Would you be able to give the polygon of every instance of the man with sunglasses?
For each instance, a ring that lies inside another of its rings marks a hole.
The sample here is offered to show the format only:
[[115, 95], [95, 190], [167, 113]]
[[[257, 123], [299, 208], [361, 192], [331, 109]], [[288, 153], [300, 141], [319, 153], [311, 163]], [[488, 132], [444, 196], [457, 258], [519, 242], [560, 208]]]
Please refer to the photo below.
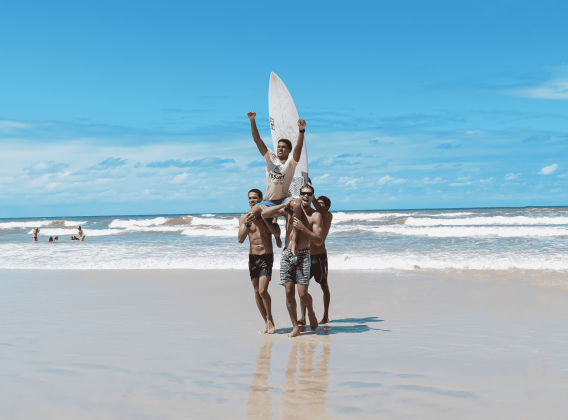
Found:
[[[275, 329], [274, 323], [271, 310], [271, 298], [268, 292], [268, 287], [271, 280], [274, 257], [273, 252], [272, 235], [268, 228], [268, 223], [272, 224], [273, 220], [255, 219], [252, 214], [248, 213], [241, 216], [239, 222], [238, 242], [242, 244], [248, 236], [250, 244], [249, 261], [249, 271], [255, 294], [255, 298], [257, 306], [265, 322], [264, 330], [260, 331], [263, 334], [273, 334]], [[262, 192], [257, 189], [251, 189], [248, 194], [248, 203], [251, 208], [262, 201]], [[280, 228], [276, 222], [272, 227], [280, 233]], [[280, 237], [279, 233], [277, 239], [281, 244]]]
[[[247, 113], [247, 115], [250, 121], [252, 135], [259, 151], [266, 161], [266, 180], [267, 186], [264, 201], [259, 203], [249, 211], [256, 218], [272, 218], [265, 213], [269, 207], [286, 203], [290, 203], [288, 209], [293, 213], [296, 218], [301, 219], [302, 216], [301, 205], [298, 199], [292, 198], [289, 189], [293, 179], [296, 167], [300, 159], [302, 150], [304, 143], [304, 134], [306, 125], [306, 121], [302, 119], [298, 119], [299, 135], [295, 146], [292, 150], [292, 143], [287, 139], [280, 139], [277, 146], [276, 153], [267, 148], [258, 131], [255, 120], [256, 114], [253, 110]], [[290, 241], [289, 248], [295, 256], [297, 252], [297, 238], [298, 234], [297, 229], [292, 229], [290, 236]], [[266, 224], [273, 235], [278, 239], [278, 232], [268, 223]]]
[[[306, 183], [300, 191], [301, 210], [305, 217], [306, 225], [290, 211], [288, 202], [267, 208], [265, 217], [271, 217], [284, 216], [286, 220], [286, 234], [285, 247], [281, 255], [280, 278], [279, 284], [285, 286], [287, 308], [294, 328], [289, 337], [297, 337], [300, 333], [297, 317], [297, 308], [295, 294], [296, 285], [301, 300], [307, 309], [310, 327], [312, 331], [316, 331], [318, 324], [317, 319], [313, 309], [312, 298], [308, 291], [310, 276], [310, 242], [320, 246], [323, 241], [323, 220], [320, 213], [313, 211], [310, 206], [314, 199], [314, 188]], [[297, 254], [293, 254], [289, 248], [291, 233], [295, 227], [298, 231], [298, 249]]]
[[[325, 324], [329, 322], [329, 317], [330, 293], [328, 285], [328, 265], [327, 252], [325, 244], [331, 225], [333, 219], [333, 215], [329, 211], [331, 204], [331, 200], [325, 196], [321, 196], [312, 202], [321, 215], [323, 222], [323, 242], [319, 245], [312, 242], [310, 249], [311, 259], [310, 280], [312, 276], [321, 287], [323, 293], [324, 313], [322, 319], [318, 324]], [[299, 325], [306, 325], [306, 308], [301, 301], [300, 306], [301, 319], [297, 320]], [[313, 211], [311, 208], [305, 211]]]

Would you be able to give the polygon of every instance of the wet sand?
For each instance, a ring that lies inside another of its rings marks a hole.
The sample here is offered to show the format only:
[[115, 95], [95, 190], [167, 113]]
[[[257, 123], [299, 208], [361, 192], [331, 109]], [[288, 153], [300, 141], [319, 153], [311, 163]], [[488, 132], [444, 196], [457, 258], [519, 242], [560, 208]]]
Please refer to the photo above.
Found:
[[[563, 279], [536, 272], [530, 275], [414, 272], [402, 273], [330, 272], [331, 322], [312, 333], [309, 326], [299, 339], [286, 338], [291, 326], [285, 307], [284, 289], [274, 279], [268, 291], [272, 294], [277, 334], [270, 336], [257, 334], [263, 323], [256, 307], [248, 273], [241, 271], [146, 270], [80, 271], [0, 270], [0, 410], [3, 419], [173, 419], [192, 418], [215, 419], [352, 419], [478, 419], [482, 418], [563, 419], [568, 409], [568, 292]], [[322, 292], [315, 283], [310, 287], [319, 319], [322, 313]]]

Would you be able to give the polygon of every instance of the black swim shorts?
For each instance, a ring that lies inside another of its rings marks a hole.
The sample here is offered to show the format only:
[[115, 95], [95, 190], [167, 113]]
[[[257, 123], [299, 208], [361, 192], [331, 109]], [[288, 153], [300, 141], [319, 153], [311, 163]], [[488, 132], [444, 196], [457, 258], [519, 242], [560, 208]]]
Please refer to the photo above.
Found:
[[266, 276], [271, 278], [272, 274], [272, 270], [274, 259], [273, 252], [268, 254], [260, 254], [262, 255], [249, 254], [249, 271], [251, 280]]
[[327, 253], [322, 253], [324, 254], [311, 255], [310, 275], [310, 279], [313, 277], [318, 284], [322, 285], [327, 284], [328, 272], [328, 264]]

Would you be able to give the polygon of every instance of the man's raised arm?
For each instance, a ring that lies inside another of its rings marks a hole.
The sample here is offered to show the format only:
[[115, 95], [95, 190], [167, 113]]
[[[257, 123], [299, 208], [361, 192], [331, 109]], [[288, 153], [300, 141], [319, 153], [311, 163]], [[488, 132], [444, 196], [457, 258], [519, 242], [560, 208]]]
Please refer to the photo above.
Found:
[[253, 110], [247, 113], [247, 115], [251, 124], [251, 130], [253, 138], [258, 148], [258, 149], [262, 156], [264, 156], [268, 150], [265, 144], [261, 138], [257, 128], [255, 120], [256, 114]]
[[299, 119], [298, 122], [299, 130], [300, 130], [297, 142], [293, 151], [293, 157], [294, 161], [299, 162], [304, 143], [304, 133], [306, 125], [306, 121], [302, 119]]

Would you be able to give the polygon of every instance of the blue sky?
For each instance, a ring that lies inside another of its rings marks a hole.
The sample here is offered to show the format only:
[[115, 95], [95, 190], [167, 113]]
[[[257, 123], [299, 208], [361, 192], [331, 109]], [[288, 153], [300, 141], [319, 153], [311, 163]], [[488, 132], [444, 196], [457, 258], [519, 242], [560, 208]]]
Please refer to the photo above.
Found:
[[255, 109], [262, 137], [270, 143], [267, 100], [270, 71], [277, 73], [289, 88], [301, 116], [306, 119], [310, 174], [318, 193], [330, 196], [335, 210], [453, 207], [568, 205], [568, 56], [566, 51], [568, 3], [560, 1], [479, 1], [472, 1], [266, 2], [133, 2], [8, 1], [0, 3], [0, 50], [0, 217], [225, 212], [239, 212], [247, 209], [246, 192], [253, 187], [264, 189], [265, 177], [262, 159], [251, 138], [246, 112]]

